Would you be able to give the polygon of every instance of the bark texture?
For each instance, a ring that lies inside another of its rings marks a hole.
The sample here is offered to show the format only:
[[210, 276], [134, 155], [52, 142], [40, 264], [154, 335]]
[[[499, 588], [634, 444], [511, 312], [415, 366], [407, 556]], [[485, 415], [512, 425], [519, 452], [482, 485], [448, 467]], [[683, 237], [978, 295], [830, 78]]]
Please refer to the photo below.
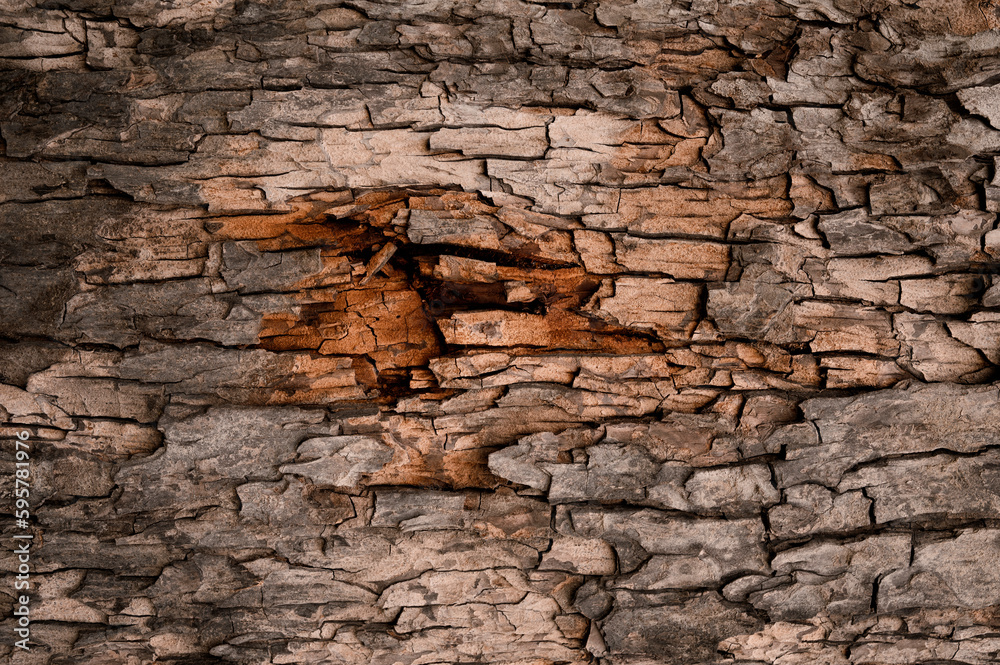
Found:
[[[1000, 13], [994, 0], [570, 0], [401, 0], [4, 0], [0, 17], [0, 417], [7, 437], [26, 425], [33, 435], [32, 651], [3, 638], [0, 657], [18, 665], [259, 664], [895, 665], [996, 663], [1000, 653], [1000, 279], [994, 156], [1000, 153]], [[13, 635], [14, 520], [5, 518], [3, 635]], [[13, 442], [3, 440], [3, 482], [13, 486]]]

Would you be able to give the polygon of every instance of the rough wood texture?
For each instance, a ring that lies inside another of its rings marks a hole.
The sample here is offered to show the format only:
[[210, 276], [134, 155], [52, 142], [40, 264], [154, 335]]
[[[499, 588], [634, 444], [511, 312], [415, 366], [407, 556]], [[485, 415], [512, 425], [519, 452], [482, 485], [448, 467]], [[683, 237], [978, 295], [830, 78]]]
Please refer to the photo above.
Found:
[[[996, 663], [1000, 653], [1000, 278], [1000, 180], [1000, 9], [993, 0], [604, 0], [598, 1], [5, 0], [0, 18], [0, 415], [6, 436], [27, 425], [35, 444], [31, 652], [0, 642], [0, 659], [21, 665], [256, 664], [896, 665]], [[13, 635], [13, 522], [4, 527], [3, 635]], [[3, 440], [3, 483], [13, 483], [11, 439]]]

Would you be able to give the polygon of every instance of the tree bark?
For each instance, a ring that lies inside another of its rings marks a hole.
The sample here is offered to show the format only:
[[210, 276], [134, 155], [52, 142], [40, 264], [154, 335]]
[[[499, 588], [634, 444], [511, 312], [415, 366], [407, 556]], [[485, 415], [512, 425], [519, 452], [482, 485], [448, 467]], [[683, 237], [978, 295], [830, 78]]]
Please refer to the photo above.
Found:
[[[523, 665], [863, 665], [937, 662], [994, 663], [1000, 644], [1000, 415], [1000, 236], [994, 160], [1000, 149], [1000, 13], [995, 2], [826, 0], [401, 2], [13, 0], [0, 13], [0, 456], [8, 515], [3, 519], [2, 659], [20, 665], [505, 663]], [[28, 518], [19, 522], [15, 491], [29, 486]]]

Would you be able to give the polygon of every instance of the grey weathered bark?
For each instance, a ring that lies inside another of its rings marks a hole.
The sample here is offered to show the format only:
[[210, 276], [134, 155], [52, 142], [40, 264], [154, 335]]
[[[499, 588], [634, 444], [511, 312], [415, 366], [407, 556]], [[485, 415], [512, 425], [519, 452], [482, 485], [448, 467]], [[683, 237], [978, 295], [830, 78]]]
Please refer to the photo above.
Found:
[[[1000, 651], [1000, 416], [1000, 279], [994, 156], [1000, 153], [1000, 16], [994, 1], [779, 0], [402, 2], [275, 0], [7, 0], [0, 16], [0, 336], [3, 487], [14, 487], [14, 433], [31, 432], [31, 529], [4, 521], [1, 658], [32, 664], [238, 663], [799, 664], [995, 663]], [[31, 651], [15, 647], [15, 535], [31, 533]]]

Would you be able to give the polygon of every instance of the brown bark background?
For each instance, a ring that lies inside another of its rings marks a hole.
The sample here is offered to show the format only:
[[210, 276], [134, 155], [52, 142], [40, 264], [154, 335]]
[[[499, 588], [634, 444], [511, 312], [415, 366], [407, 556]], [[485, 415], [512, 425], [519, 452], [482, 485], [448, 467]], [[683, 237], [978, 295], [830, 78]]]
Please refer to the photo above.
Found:
[[991, 0], [675, 0], [483, 1], [5, 0], [0, 10], [0, 404], [4, 500], [13, 506], [14, 431], [32, 432], [32, 650], [14, 648], [15, 520], [3, 518], [0, 657], [16, 664], [327, 664], [880, 665], [995, 663], [1000, 656], [1000, 382], [1000, 236], [994, 159], [1000, 152], [1000, 8]]

